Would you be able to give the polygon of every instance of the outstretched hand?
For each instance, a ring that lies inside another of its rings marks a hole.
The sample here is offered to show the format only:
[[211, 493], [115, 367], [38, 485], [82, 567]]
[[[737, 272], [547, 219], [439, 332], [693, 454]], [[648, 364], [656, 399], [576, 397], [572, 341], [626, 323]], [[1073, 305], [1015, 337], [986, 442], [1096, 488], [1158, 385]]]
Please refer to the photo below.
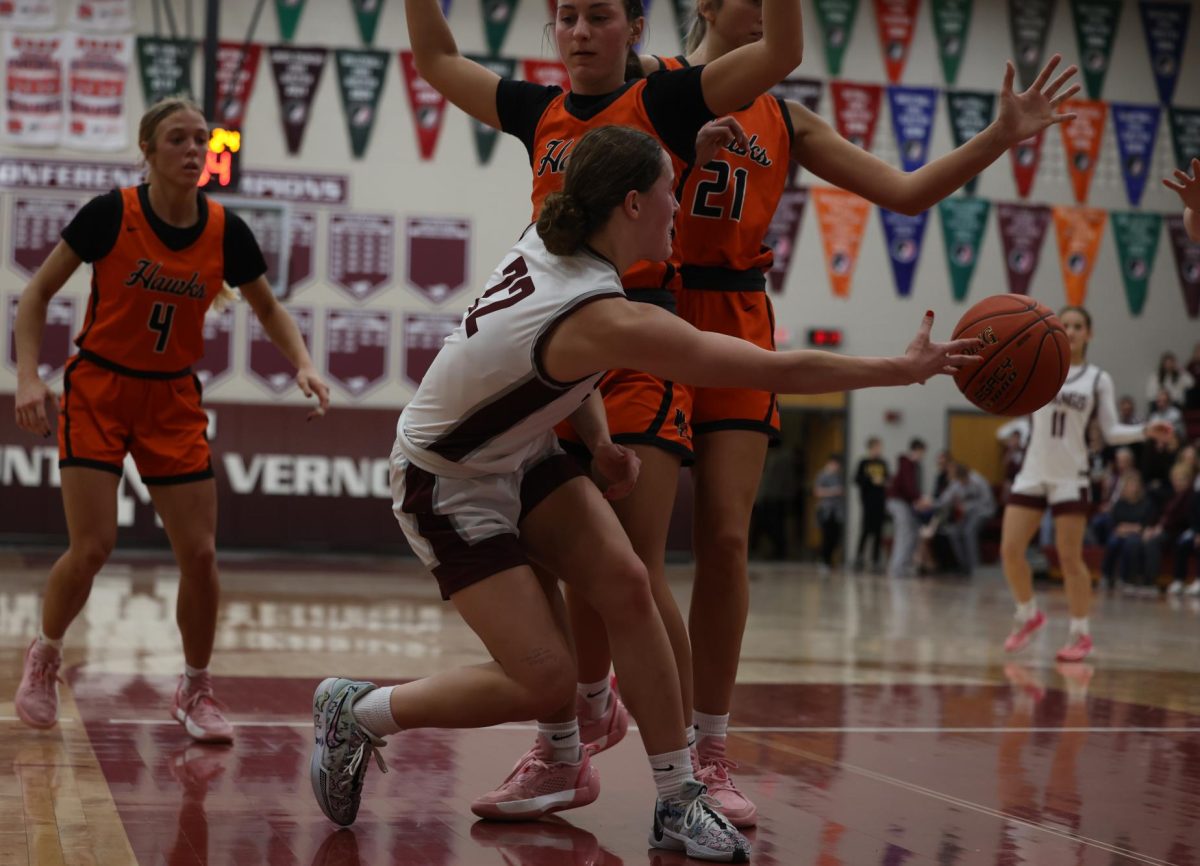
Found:
[[940, 374], [953, 375], [966, 366], [982, 363], [982, 357], [977, 353], [982, 344], [978, 338], [965, 338], [943, 343], [931, 341], [930, 336], [935, 317], [933, 311], [927, 311], [921, 323], [916, 336], [906, 349], [905, 358], [910, 365], [914, 381], [923, 384], [930, 377]]
[[1190, 165], [1191, 174], [1179, 169], [1174, 169], [1175, 181], [1165, 177], [1162, 182], [1165, 186], [1178, 194], [1184, 205], [1193, 211], [1200, 213], [1200, 158], [1193, 158]]
[[1074, 112], [1059, 112], [1060, 105], [1080, 91], [1080, 85], [1076, 82], [1062, 91], [1063, 86], [1079, 70], [1072, 64], [1047, 85], [1051, 75], [1063, 58], [1056, 53], [1047, 63], [1030, 87], [1021, 93], [1014, 92], [1015, 67], [1011, 61], [1007, 62], [1003, 84], [1000, 94], [997, 122], [1013, 145], [1033, 136], [1052, 125], [1072, 120], [1077, 116]]
[[640, 470], [640, 459], [632, 449], [613, 443], [607, 443], [597, 447], [593, 453], [593, 471], [606, 499], [612, 500], [624, 498], [634, 489]]
[[720, 150], [735, 142], [742, 148], [748, 148], [748, 139], [742, 125], [733, 116], [724, 116], [704, 124], [697, 134], [695, 145], [697, 165], [703, 165], [715, 158]]

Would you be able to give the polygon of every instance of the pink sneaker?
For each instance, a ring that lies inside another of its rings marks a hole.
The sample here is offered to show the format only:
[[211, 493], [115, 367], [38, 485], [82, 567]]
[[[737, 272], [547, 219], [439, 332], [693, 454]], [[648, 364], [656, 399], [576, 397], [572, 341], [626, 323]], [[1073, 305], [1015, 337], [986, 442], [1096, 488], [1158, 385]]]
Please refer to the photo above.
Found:
[[581, 748], [581, 761], [575, 764], [551, 761], [547, 750], [539, 740], [538, 744], [523, 756], [501, 785], [493, 791], [475, 800], [471, 805], [472, 812], [482, 818], [513, 821], [534, 820], [550, 813], [588, 805], [597, 798], [600, 788], [598, 775], [590, 763], [589, 751]]
[[1080, 662], [1092, 652], [1093, 642], [1089, 634], [1079, 634], [1070, 639], [1068, 643], [1056, 652], [1056, 659], [1061, 662]]
[[580, 739], [593, 755], [615, 746], [625, 737], [629, 724], [629, 715], [616, 690], [615, 674], [611, 679], [609, 701], [605, 712], [595, 719], [588, 717], [589, 709], [585, 697], [577, 694], [577, 714], [580, 727]]
[[704, 784], [710, 797], [716, 801], [718, 811], [738, 829], [756, 826], [757, 807], [737, 787], [729, 773], [730, 769], [736, 769], [738, 765], [726, 757], [724, 740], [716, 737], [704, 737], [697, 740], [697, 751], [701, 768], [695, 775], [696, 780]]
[[1014, 653], [1019, 651], [1027, 645], [1034, 635], [1045, 623], [1045, 614], [1039, 610], [1035, 615], [1023, 623], [1016, 626], [1004, 642], [1004, 650], [1009, 653]]
[[190, 736], [198, 742], [215, 743], [233, 743], [233, 728], [221, 711], [227, 708], [214, 697], [210, 675], [206, 672], [192, 679], [189, 686], [187, 674], [181, 675], [172, 703], [171, 716], [182, 724]]
[[14, 701], [17, 715], [27, 725], [41, 730], [56, 725], [59, 699], [58, 685], [61, 681], [58, 675], [62, 660], [61, 654], [58, 650], [42, 644], [35, 638], [28, 648], [25, 656], [23, 673]]

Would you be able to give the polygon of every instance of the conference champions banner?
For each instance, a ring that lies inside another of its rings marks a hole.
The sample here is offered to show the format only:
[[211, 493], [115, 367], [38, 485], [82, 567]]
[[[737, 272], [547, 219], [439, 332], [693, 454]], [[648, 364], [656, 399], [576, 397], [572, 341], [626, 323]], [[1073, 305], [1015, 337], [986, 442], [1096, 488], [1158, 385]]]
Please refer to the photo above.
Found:
[[1044, 237], [1050, 217], [1050, 209], [1046, 206], [999, 202], [997, 206], [998, 222], [1004, 254], [1007, 278], [1010, 292], [1027, 295], [1032, 278], [1038, 267]]
[[914, 216], [894, 212], [883, 208], [879, 208], [886, 241], [889, 258], [897, 292], [900, 297], [907, 298], [911, 293], [913, 277], [920, 254], [929, 211], [923, 211]]
[[1062, 131], [1063, 142], [1076, 201], [1081, 204], [1086, 203], [1091, 180], [1094, 174], [1107, 115], [1107, 103], [1093, 100], [1068, 100], [1063, 105], [1063, 111], [1077, 113], [1076, 119], [1058, 125]]
[[941, 67], [945, 84], [952, 86], [956, 83], [960, 63], [964, 53], [972, 14], [973, 0], [932, 0], [932, 14]]
[[930, 136], [937, 104], [937, 89], [889, 86], [888, 91], [891, 119], [903, 170], [907, 172], [914, 171], [925, 164]]
[[1160, 117], [1160, 108], [1156, 105], [1135, 105], [1110, 103], [1118, 147], [1119, 161], [1128, 199], [1131, 205], [1136, 207], [1140, 204], [1153, 155]]
[[385, 80], [390, 55], [383, 51], [337, 49], [335, 53], [335, 60], [341, 97], [353, 156], [357, 159], [365, 154], [377, 112], [377, 108]]
[[1083, 207], [1054, 206], [1052, 210], [1056, 231], [1065, 292], [1068, 304], [1082, 307], [1086, 300], [1088, 285], [1107, 218], [1107, 212], [1099, 209]]
[[167, 97], [178, 95], [193, 96], [191, 73], [195, 46], [191, 40], [163, 39], [155, 37], [137, 36], [136, 47], [145, 105], [149, 106]]
[[5, 93], [5, 113], [2, 130], [4, 141], [17, 146], [58, 146], [63, 136], [65, 66], [68, 53], [67, 35], [58, 33], [37, 34], [10, 32], [4, 33]]
[[1047, 35], [1053, 19], [1055, 0], [1008, 0], [1009, 22], [1015, 63], [1021, 91], [1031, 86], [1041, 68]]
[[944, 199], [937, 204], [942, 225], [945, 253], [950, 276], [953, 299], [959, 303], [966, 299], [975, 267], [977, 263], [991, 203], [985, 199], [952, 197]]
[[[988, 126], [993, 120], [995, 110], [996, 94], [989, 92], [961, 91], [946, 91], [947, 107], [951, 122], [951, 127], [955, 148], [960, 147]], [[979, 175], [975, 175], [963, 186], [968, 195], [973, 195], [977, 187]]]
[[1071, 0], [1071, 10], [1074, 23], [1082, 73], [1088, 98], [1094, 100], [1102, 98], [1103, 85], [1109, 66], [1113, 42], [1121, 14], [1122, 0]]
[[67, 114], [63, 144], [77, 149], [113, 151], [125, 148], [128, 142], [127, 92], [132, 58], [132, 38], [126, 35], [74, 34], [70, 40], [68, 68]]
[[844, 54], [852, 33], [858, 7], [858, 0], [814, 0], [818, 21], [822, 35], [827, 69], [830, 76], [840, 76]]
[[1200, 244], [1189, 241], [1182, 217], [1179, 213], [1166, 216], [1166, 222], [1171, 243], [1184, 304], [1189, 317], [1194, 319], [1200, 316]]
[[852, 193], [834, 187], [818, 187], [811, 190], [812, 198], [816, 207], [831, 287], [836, 297], [848, 298], [866, 219], [870, 206], [866, 200]]
[[1160, 214], [1140, 212], [1112, 212], [1110, 216], [1113, 233], [1116, 242], [1124, 287], [1129, 309], [1132, 315], [1139, 316], [1143, 310], [1160, 237], [1162, 218]]
[[418, 74], [412, 52], [404, 50], [400, 52], [401, 69], [406, 86], [420, 153], [420, 158], [427, 161], [432, 159], [443, 124], [445, 114], [446, 98]]
[[1147, 2], [1143, 0], [1138, 5], [1148, 46], [1151, 65], [1158, 89], [1161, 103], [1169, 105], [1172, 101], [1177, 81], [1190, 18], [1190, 4], [1186, 2]]
[[898, 84], [902, 79], [911, 43], [919, 0], [875, 0], [876, 21], [883, 58], [890, 84]]

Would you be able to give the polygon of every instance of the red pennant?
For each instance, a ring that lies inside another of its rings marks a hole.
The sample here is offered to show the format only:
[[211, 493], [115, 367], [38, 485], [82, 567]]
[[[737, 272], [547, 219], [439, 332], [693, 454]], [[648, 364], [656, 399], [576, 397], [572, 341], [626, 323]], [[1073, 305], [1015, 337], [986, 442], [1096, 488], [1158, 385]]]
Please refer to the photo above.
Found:
[[523, 63], [524, 77], [527, 81], [546, 86], [558, 86], [564, 91], [571, 90], [569, 75], [565, 66], [561, 62], [536, 59], [525, 59]]
[[902, 78], [911, 42], [920, 0], [875, 0], [876, 21], [885, 65], [890, 84], [899, 84]]
[[869, 151], [873, 141], [882, 93], [881, 85], [854, 83], [834, 80], [830, 83], [833, 98], [835, 125], [839, 134], [853, 143]]
[[557, 14], [557, 4], [558, 0], [547, 0], [549, 15], [549, 20], [552, 22], [556, 20]]
[[1087, 202], [1088, 191], [1097, 161], [1107, 114], [1107, 103], [1097, 100], [1067, 100], [1062, 107], [1063, 112], [1078, 114], [1074, 120], [1060, 124], [1068, 166], [1076, 200], [1080, 204]]
[[242, 130], [249, 98], [252, 92], [261, 53], [261, 45], [221, 42], [218, 47], [216, 82], [216, 116], [211, 120], [214, 124], [237, 130]]
[[1018, 194], [1022, 198], [1028, 198], [1035, 178], [1040, 160], [1043, 132], [1020, 142], [1010, 150], [1013, 172]]
[[446, 100], [444, 96], [417, 74], [414, 57], [411, 51], [403, 50], [399, 52], [403, 75], [406, 85], [418, 140], [422, 160], [432, 159], [444, 120]]

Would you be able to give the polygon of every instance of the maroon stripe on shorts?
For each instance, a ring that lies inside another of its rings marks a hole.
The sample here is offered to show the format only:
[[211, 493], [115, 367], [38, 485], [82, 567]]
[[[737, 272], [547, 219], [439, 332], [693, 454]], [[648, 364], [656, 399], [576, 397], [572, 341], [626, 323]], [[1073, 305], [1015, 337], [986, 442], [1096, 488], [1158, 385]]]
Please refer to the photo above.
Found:
[[1015, 493], [1009, 493], [1007, 500], [1007, 504], [1011, 505], [1044, 510], [1047, 504], [1046, 497], [1033, 496], [1025, 494]]
[[495, 574], [510, 568], [529, 564], [515, 534], [508, 533], [490, 537], [471, 544], [459, 534], [448, 516], [433, 513], [436, 476], [409, 462], [405, 472], [405, 492], [401, 510], [415, 517], [419, 534], [430, 544], [439, 563], [432, 570], [438, 581], [442, 597], [448, 600], [454, 593]]
[[521, 509], [519, 523], [547, 497], [560, 487], [576, 477], [584, 476], [584, 473], [577, 459], [565, 453], [557, 453], [551, 455], [528, 470], [523, 477], [520, 491]]

